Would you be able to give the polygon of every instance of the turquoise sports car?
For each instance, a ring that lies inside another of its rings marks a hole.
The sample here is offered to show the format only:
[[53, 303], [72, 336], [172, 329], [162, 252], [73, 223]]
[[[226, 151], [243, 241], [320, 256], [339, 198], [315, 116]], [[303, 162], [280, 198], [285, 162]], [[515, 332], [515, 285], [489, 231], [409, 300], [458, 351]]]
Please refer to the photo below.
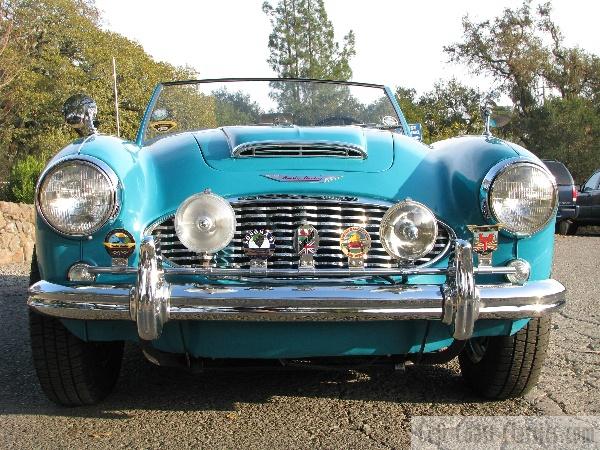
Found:
[[51, 401], [66, 405], [92, 404], [108, 395], [118, 378], [125, 340], [136, 342], [151, 363], [205, 370], [221, 365], [321, 365], [389, 364], [400, 369], [410, 363], [443, 363], [457, 357], [466, 383], [485, 398], [498, 399], [521, 395], [536, 384], [548, 343], [551, 314], [565, 304], [565, 288], [551, 277], [557, 192], [555, 180], [540, 160], [526, 149], [493, 136], [487, 124], [483, 135], [463, 136], [427, 145], [414, 137], [389, 87], [371, 84], [300, 79], [224, 79], [161, 83], [155, 88], [134, 142], [97, 133], [96, 106], [90, 97], [75, 95], [65, 105], [65, 118], [81, 135], [53, 158], [39, 178], [36, 196], [37, 218], [36, 247], [28, 299], [33, 357], [41, 386]]

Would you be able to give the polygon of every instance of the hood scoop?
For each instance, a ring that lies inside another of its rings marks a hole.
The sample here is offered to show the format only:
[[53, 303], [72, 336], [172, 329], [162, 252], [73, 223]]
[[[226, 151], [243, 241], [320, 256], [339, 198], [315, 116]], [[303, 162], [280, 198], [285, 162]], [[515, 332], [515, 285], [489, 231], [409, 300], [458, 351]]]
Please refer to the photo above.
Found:
[[322, 142], [316, 141], [294, 142], [263, 141], [241, 144], [233, 148], [231, 156], [240, 158], [257, 157], [330, 157], [353, 158], [365, 159], [367, 156], [366, 151], [362, 147], [348, 143], [338, 142]]
[[[296, 158], [329, 157], [359, 159], [366, 159], [367, 155], [365, 139], [361, 129], [345, 127], [341, 129], [334, 127], [306, 129], [295, 127], [270, 128], [267, 136], [263, 127], [222, 127], [223, 131], [229, 144], [232, 158]], [[333, 139], [322, 139], [326, 136]]]

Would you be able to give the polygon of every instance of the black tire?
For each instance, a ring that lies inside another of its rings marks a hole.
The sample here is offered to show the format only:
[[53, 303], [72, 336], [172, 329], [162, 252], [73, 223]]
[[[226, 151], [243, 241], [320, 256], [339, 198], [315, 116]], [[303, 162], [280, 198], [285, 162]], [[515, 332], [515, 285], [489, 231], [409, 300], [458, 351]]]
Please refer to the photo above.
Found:
[[[58, 319], [42, 315], [30, 310], [29, 319], [31, 346], [33, 361], [42, 390], [51, 401], [64, 406], [77, 406], [94, 404], [105, 398], [113, 390], [119, 375], [123, 353], [123, 342], [85, 342], [68, 331]], [[30, 279], [32, 283], [39, 281], [37, 261], [34, 253], [32, 263], [32, 270]]]
[[573, 223], [571, 222], [570, 226], [567, 232], [567, 235], [574, 235], [577, 233], [578, 229], [578, 225], [575, 223]]
[[556, 228], [555, 230], [557, 234], [564, 235], [573, 234], [569, 232], [572, 227], [572, 223], [571, 222], [567, 220], [562, 220], [564, 221], [561, 221], [556, 224]]
[[473, 391], [482, 396], [489, 399], [500, 400], [522, 396], [537, 384], [546, 354], [548, 345], [551, 321], [550, 316], [535, 319], [531, 319], [525, 327], [512, 336], [499, 336], [469, 339], [459, 357], [462, 376]]

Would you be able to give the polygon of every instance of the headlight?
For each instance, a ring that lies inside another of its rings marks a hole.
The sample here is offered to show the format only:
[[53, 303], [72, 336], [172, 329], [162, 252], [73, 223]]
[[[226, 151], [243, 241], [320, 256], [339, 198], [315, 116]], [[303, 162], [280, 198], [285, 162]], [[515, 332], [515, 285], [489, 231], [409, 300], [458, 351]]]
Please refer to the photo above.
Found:
[[394, 205], [385, 213], [380, 226], [380, 238], [383, 246], [390, 255], [396, 258], [406, 260], [415, 260], [427, 254], [433, 249], [437, 236], [437, 222], [432, 212], [422, 204], [410, 200], [406, 200]]
[[214, 253], [226, 247], [232, 241], [236, 227], [236, 218], [232, 207], [223, 197], [206, 192], [191, 196], [180, 205], [175, 216], [175, 230], [180, 241], [188, 248], [198, 253]]
[[117, 178], [113, 171], [101, 161], [90, 158], [78, 157], [61, 161], [47, 169], [42, 175], [38, 186], [37, 199], [38, 210], [48, 225], [61, 233], [74, 236], [80, 236], [89, 235], [101, 228], [116, 212], [118, 208], [117, 199]]
[[551, 219], [555, 210], [557, 198], [555, 181], [552, 175], [543, 168], [531, 162], [515, 161], [507, 160], [492, 168], [484, 180], [483, 191], [484, 199], [484, 212], [503, 225], [504, 229], [518, 236], [528, 236], [541, 230]]

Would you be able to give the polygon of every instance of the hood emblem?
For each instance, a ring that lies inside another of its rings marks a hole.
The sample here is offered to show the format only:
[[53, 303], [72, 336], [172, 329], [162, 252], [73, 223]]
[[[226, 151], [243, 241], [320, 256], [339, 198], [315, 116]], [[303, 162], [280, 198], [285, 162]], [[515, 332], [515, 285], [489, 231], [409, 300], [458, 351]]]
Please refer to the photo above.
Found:
[[294, 182], [317, 183], [326, 183], [339, 180], [343, 177], [338, 175], [334, 176], [330, 176], [316, 175], [318, 176], [306, 175], [301, 176], [293, 175], [271, 174], [263, 174], [262, 176], [276, 181], [283, 182]]

